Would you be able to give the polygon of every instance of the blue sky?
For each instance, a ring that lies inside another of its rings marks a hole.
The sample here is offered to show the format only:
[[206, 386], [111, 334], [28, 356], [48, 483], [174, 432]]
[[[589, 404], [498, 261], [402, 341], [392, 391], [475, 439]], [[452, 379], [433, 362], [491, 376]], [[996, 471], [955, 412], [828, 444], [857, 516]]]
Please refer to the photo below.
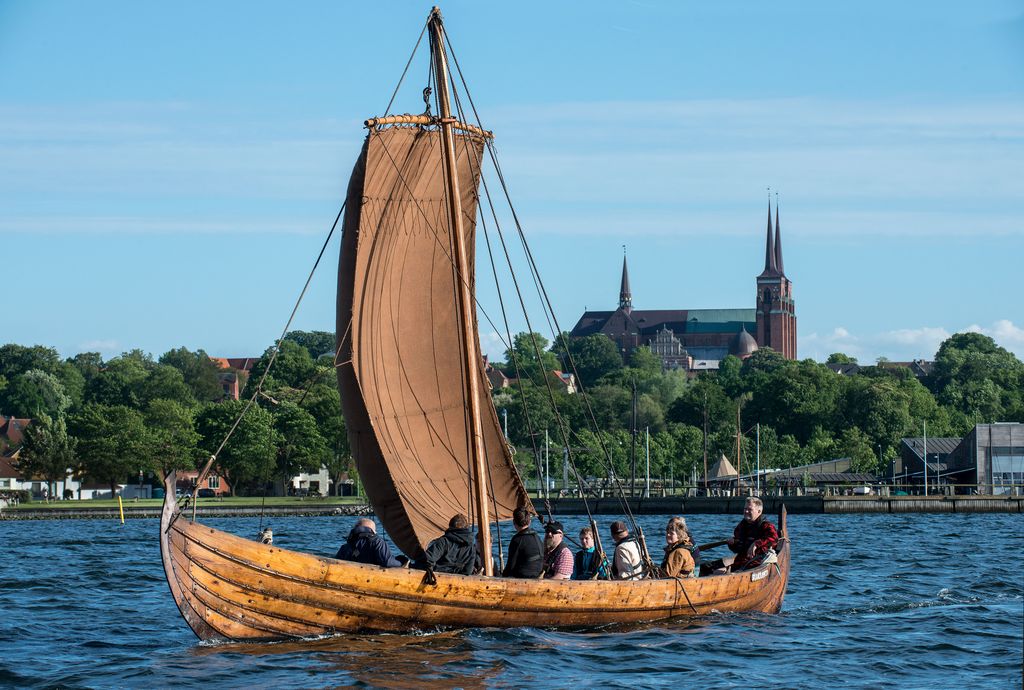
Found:
[[[446, 25], [485, 126], [494, 130], [504, 174], [563, 327], [571, 327], [583, 310], [615, 307], [623, 244], [627, 245], [636, 308], [751, 307], [762, 257], [766, 186], [780, 191], [786, 270], [795, 283], [800, 355], [820, 359], [839, 349], [865, 360], [931, 357], [943, 338], [959, 330], [981, 330], [1024, 357], [1024, 307], [1021, 302], [1024, 233], [1024, 12], [1018, 2], [704, 3], [703, 2], [445, 3]], [[361, 121], [384, 110], [430, 8], [420, 3], [100, 3], [0, 0], [0, 256], [7, 305], [0, 342], [53, 345], [66, 355], [94, 349], [109, 357], [136, 346], [157, 355], [181, 344], [223, 356], [258, 355], [278, 335], [342, 199], [363, 134]], [[336, 238], [293, 327], [332, 330]], [[418, 111], [426, 67], [422, 48], [394, 110]], [[498, 355], [502, 345], [484, 328], [485, 349]], [[493, 297], [483, 289], [480, 300], [493, 312]]]

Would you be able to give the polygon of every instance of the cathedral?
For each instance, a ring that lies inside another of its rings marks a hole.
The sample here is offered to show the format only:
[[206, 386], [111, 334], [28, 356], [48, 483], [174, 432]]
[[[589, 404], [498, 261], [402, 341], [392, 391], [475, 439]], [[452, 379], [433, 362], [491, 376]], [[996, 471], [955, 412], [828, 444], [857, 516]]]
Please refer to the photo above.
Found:
[[664, 368], [694, 371], [717, 369], [720, 361], [730, 354], [745, 359], [760, 347], [770, 347], [788, 359], [797, 359], [796, 316], [791, 283], [784, 270], [779, 213], [776, 205], [773, 232], [772, 211], [769, 202], [764, 269], [756, 278], [755, 308], [637, 310], [633, 308], [627, 263], [624, 256], [618, 308], [614, 311], [586, 311], [570, 333], [574, 337], [583, 337], [597, 333], [603, 334], [615, 342], [624, 359], [637, 347], [647, 346], [661, 358]]

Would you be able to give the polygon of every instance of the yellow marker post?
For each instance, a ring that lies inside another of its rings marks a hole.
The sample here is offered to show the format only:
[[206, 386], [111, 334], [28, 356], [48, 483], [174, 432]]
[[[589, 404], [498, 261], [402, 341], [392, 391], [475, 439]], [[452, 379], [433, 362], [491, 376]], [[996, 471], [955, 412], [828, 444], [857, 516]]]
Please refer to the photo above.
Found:
[[118, 495], [118, 500], [121, 523], [123, 526], [124, 524], [124, 518], [123, 505], [122, 500], [120, 495]]

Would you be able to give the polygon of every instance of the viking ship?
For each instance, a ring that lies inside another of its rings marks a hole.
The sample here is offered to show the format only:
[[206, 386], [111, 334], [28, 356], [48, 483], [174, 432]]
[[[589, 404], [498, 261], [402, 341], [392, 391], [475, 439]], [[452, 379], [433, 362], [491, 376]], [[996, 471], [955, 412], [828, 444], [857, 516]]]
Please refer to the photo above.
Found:
[[[428, 543], [443, 533], [452, 515], [466, 513], [477, 529], [481, 553], [492, 553], [491, 526], [509, 520], [516, 506], [531, 506], [490, 398], [477, 332], [474, 253], [483, 154], [493, 134], [453, 115], [449, 67], [450, 48], [439, 11], [435, 7], [427, 21], [437, 114], [384, 115], [365, 121], [368, 133], [349, 182], [343, 222], [337, 293], [337, 377], [352, 454], [375, 514], [397, 547], [413, 558], [421, 558]], [[737, 573], [694, 578], [584, 581], [495, 577], [490, 558], [479, 575], [434, 574], [407, 568], [385, 568], [291, 551], [217, 530], [196, 520], [194, 490], [191, 515], [175, 497], [176, 476], [168, 474], [160, 531], [162, 562], [171, 593], [188, 626], [203, 640], [273, 640], [365, 631], [402, 632], [419, 629], [532, 626], [572, 629], [649, 623], [733, 611], [776, 612], [781, 608], [788, 578], [790, 549], [783, 510], [780, 516], [781, 537], [775, 562]], [[216, 459], [216, 452], [200, 473], [200, 483]]]

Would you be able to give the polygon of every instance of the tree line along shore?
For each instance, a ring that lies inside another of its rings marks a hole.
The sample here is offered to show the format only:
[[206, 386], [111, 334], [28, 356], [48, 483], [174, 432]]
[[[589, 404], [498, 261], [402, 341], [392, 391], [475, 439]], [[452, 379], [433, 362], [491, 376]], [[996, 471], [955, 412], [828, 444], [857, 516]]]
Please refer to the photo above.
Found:
[[[941, 344], [929, 374], [923, 378], [883, 360], [842, 376], [826, 365], [854, 361], [838, 352], [825, 363], [787, 360], [766, 347], [744, 360], [729, 355], [716, 371], [689, 377], [683, 371], [663, 370], [660, 359], [643, 346], [624, 361], [612, 342], [602, 334], [575, 339], [563, 334], [553, 345], [537, 334], [517, 334], [504, 361], [489, 364], [519, 385], [492, 390], [492, 399], [516, 451], [515, 460], [525, 481], [535, 481], [545, 449], [560, 454], [566, 438], [580, 475], [603, 478], [606, 452], [618, 477], [629, 477], [638, 429], [650, 455], [650, 474], [671, 487], [703, 475], [706, 437], [708, 457], [728, 456], [754, 459], [757, 442], [761, 467], [786, 468], [847, 456], [856, 471], [880, 472], [896, 454], [900, 438], [918, 433], [925, 422], [930, 436], [962, 436], [977, 423], [1024, 421], [1024, 363], [988, 337], [977, 333], [958, 333]], [[266, 349], [247, 372], [238, 400], [226, 397], [222, 379], [226, 372], [202, 350], [173, 349], [156, 358], [137, 349], [106, 360], [98, 353], [84, 353], [64, 359], [51, 346], [0, 345], [0, 415], [32, 419], [18, 448], [0, 446], [0, 452], [15, 456], [19, 469], [53, 482], [64, 479], [69, 467], [75, 475], [114, 487], [142, 474], [155, 485], [161, 472], [195, 468], [217, 449], [266, 370], [274, 348]], [[317, 472], [324, 466], [335, 479], [355, 476], [334, 373], [332, 333], [294, 331], [286, 336], [259, 394], [218, 457], [218, 467], [238, 495], [263, 495], [301, 472]], [[585, 396], [545, 380], [558, 372], [573, 371]]]

